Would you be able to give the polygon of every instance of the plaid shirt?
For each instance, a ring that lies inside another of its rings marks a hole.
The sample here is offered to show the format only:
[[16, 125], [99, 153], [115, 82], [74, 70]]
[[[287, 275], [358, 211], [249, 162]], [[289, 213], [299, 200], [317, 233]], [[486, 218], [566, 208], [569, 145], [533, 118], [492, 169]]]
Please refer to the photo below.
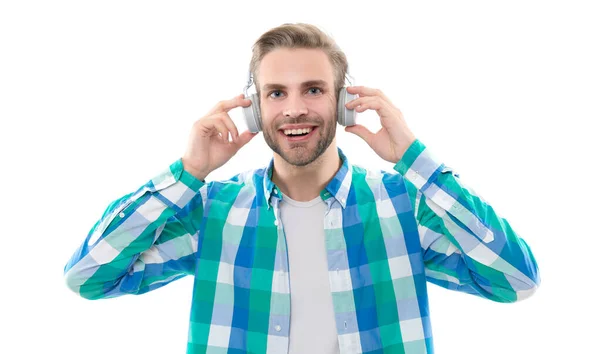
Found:
[[[341, 353], [433, 353], [433, 348], [426, 282], [500, 302], [516, 302], [533, 294], [540, 281], [536, 262], [528, 246], [500, 216], [483, 199], [461, 183], [459, 176], [446, 166], [436, 161], [422, 142], [417, 139], [393, 169], [399, 173], [367, 170], [351, 164], [338, 147], [342, 166], [320, 195], [327, 206], [324, 223], [328, 273]], [[181, 159], [136, 191], [112, 202], [65, 267], [66, 283], [74, 292], [87, 299], [99, 299], [151, 291], [187, 275], [195, 276], [187, 353], [288, 353], [291, 299], [285, 235], [279, 212], [282, 191], [271, 181], [273, 161], [265, 168], [241, 173], [225, 181], [200, 181], [184, 170]]]

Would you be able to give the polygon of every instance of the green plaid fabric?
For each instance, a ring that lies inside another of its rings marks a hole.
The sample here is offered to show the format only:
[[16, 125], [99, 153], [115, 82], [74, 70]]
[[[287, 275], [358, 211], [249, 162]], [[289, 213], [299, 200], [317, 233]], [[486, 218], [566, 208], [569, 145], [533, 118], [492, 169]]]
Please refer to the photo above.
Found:
[[[371, 171], [352, 164], [338, 147], [343, 166], [320, 194], [327, 207], [324, 225], [328, 272], [341, 353], [434, 353], [426, 282], [500, 302], [516, 302], [533, 294], [540, 281], [536, 262], [528, 246], [505, 220], [497, 215], [491, 206], [462, 183], [454, 171], [436, 160], [421, 141], [416, 140], [393, 169], [398, 173]], [[281, 192], [271, 179], [274, 160], [265, 168], [244, 172], [224, 181], [201, 182], [184, 170], [181, 159], [137, 190], [111, 203], [64, 268], [67, 286], [85, 299], [100, 299], [151, 291], [187, 275], [195, 276], [187, 353], [287, 353], [290, 329], [290, 285], [284, 225], [280, 222], [279, 207]]]

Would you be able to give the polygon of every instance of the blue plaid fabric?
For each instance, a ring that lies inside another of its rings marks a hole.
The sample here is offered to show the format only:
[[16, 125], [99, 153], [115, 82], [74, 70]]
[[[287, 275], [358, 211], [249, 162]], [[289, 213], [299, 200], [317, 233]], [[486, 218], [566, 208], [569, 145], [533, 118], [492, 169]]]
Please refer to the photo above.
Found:
[[[454, 171], [436, 160], [421, 141], [416, 140], [394, 167], [395, 173], [368, 170], [352, 164], [338, 147], [343, 166], [320, 194], [327, 207], [324, 222], [327, 269], [335, 314], [339, 345], [342, 353], [434, 353], [426, 282], [499, 302], [514, 302], [532, 296], [540, 282], [537, 264], [527, 244], [480, 196], [464, 185]], [[244, 172], [224, 181], [201, 182], [184, 170], [180, 158], [166, 170], [135, 191], [111, 203], [64, 269], [67, 286], [85, 299], [98, 299], [149, 292], [187, 275], [195, 276], [188, 340], [188, 353], [287, 353], [290, 329], [290, 284], [285, 234], [279, 211], [282, 191], [271, 181], [273, 161], [265, 168]]]

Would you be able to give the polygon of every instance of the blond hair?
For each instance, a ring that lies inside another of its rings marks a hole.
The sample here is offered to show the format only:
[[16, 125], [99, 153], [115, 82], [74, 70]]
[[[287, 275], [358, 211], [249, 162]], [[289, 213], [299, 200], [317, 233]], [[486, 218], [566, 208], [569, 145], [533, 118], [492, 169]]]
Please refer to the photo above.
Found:
[[333, 67], [335, 80], [334, 85], [337, 98], [338, 91], [343, 87], [345, 76], [348, 70], [348, 63], [345, 55], [331, 37], [314, 25], [301, 23], [293, 24], [287, 23], [271, 29], [263, 34], [254, 44], [252, 48], [252, 57], [250, 62], [249, 71], [253, 76], [257, 91], [260, 92], [257, 80], [258, 68], [261, 61], [265, 55], [279, 48], [285, 48], [292, 49], [296, 48], [315, 49], [322, 49], [328, 57]]

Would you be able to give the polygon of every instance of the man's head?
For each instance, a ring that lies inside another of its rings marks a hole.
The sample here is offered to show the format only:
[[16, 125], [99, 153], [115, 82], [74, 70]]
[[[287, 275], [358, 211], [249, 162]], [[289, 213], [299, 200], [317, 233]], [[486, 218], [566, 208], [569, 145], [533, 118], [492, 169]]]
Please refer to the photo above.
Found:
[[[336, 106], [339, 90], [343, 85], [348, 66], [345, 56], [332, 39], [315, 26], [304, 24], [284, 24], [265, 33], [254, 44], [250, 68], [260, 100], [263, 134], [269, 147], [291, 165], [305, 166], [317, 159], [328, 148], [335, 137], [337, 119], [336, 114]], [[289, 128], [306, 128], [311, 129], [306, 138], [291, 138], [285, 135]]]

